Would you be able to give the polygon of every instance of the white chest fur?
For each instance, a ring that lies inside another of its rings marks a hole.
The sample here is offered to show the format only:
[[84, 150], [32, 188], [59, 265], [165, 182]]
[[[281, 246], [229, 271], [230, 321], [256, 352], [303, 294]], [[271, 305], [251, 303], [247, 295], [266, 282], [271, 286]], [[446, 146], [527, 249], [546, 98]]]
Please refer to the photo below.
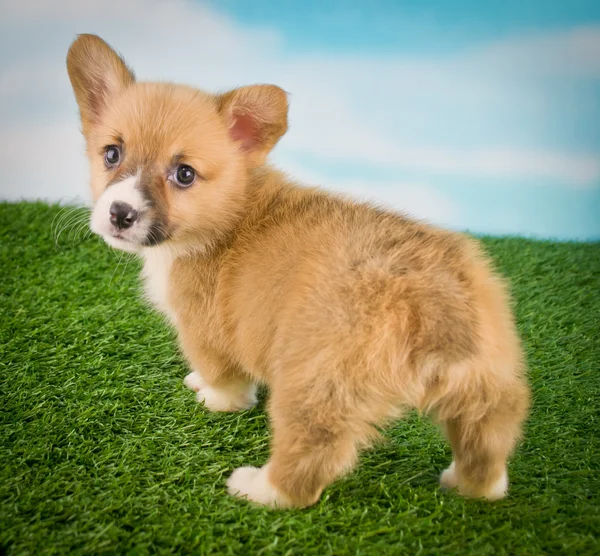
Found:
[[168, 250], [157, 248], [152, 248], [143, 250], [144, 264], [142, 274], [144, 282], [145, 293], [149, 301], [161, 312], [166, 315], [174, 325], [176, 316], [169, 302], [169, 296], [172, 266], [175, 259], [175, 254]]

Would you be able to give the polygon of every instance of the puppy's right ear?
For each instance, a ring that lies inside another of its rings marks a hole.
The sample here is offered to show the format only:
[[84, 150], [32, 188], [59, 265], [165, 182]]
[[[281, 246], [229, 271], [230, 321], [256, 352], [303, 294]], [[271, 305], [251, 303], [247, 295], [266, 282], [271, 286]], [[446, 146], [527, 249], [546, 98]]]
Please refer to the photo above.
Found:
[[69, 76], [80, 111], [83, 133], [87, 136], [91, 128], [100, 121], [103, 112], [112, 97], [135, 82], [134, 73], [128, 68], [122, 58], [104, 41], [99, 36], [88, 34], [83, 34], [78, 36], [70, 48], [67, 57], [67, 67]]

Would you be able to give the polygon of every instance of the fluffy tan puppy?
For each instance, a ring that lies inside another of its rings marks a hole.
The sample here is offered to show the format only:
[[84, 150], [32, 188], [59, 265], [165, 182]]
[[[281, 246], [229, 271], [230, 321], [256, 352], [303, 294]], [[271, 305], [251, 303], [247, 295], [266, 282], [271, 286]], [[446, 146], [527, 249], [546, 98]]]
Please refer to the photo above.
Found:
[[520, 435], [529, 400], [524, 361], [506, 289], [475, 241], [368, 205], [355, 203], [293, 182], [264, 162], [269, 152], [287, 130], [287, 94], [273, 85], [248, 86], [215, 96], [183, 85], [137, 82], [121, 58], [99, 36], [80, 35], [68, 51], [67, 66], [80, 112], [90, 165], [94, 204], [90, 227], [112, 247], [138, 253], [144, 262], [143, 279], [147, 296], [176, 329], [191, 371], [184, 381], [212, 411], [246, 410], [256, 402], [255, 383], [266, 383], [271, 391], [268, 408], [273, 434], [271, 457], [263, 468], [242, 467], [234, 471], [227, 483], [230, 493], [268, 506], [303, 507], [316, 503], [325, 487], [354, 466], [360, 451], [377, 437], [376, 429], [411, 407], [430, 414], [442, 423], [455, 457], [440, 483], [469, 497], [503, 498], [508, 488], [506, 463]]

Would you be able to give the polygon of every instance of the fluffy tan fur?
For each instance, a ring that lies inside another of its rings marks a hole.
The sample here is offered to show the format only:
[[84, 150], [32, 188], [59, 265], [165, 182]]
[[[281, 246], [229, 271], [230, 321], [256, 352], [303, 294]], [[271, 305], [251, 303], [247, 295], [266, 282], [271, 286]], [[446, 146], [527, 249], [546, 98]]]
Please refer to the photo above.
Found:
[[[529, 398], [524, 361], [506, 288], [475, 241], [463, 235], [441, 230], [384, 210], [297, 185], [264, 163], [265, 157], [287, 129], [287, 95], [275, 86], [244, 87], [219, 96], [172, 84], [138, 83], [119, 57], [98, 37], [82, 34], [69, 50], [68, 68], [81, 114], [91, 168], [91, 184], [95, 199], [121, 176], [142, 172], [153, 202], [146, 217], [158, 219], [168, 231], [168, 238], [154, 247], [140, 247], [148, 295], [177, 329], [180, 345], [193, 371], [185, 381], [212, 410], [245, 409], [255, 401], [253, 384], [261, 381], [271, 388], [268, 409], [273, 431], [272, 453], [268, 465], [259, 470], [247, 467], [236, 471], [229, 481], [230, 492], [266, 505], [304, 507], [316, 502], [327, 485], [353, 468], [360, 450], [377, 438], [376, 428], [401, 415], [405, 408], [416, 408], [440, 420], [454, 452], [454, 463], [442, 476], [442, 484], [470, 497], [500, 498], [507, 492], [506, 463], [521, 433]], [[181, 157], [203, 177], [186, 190], [177, 189], [164, 176], [173, 156]], [[120, 168], [109, 170], [103, 165], [102, 148], [119, 140], [126, 154]]]

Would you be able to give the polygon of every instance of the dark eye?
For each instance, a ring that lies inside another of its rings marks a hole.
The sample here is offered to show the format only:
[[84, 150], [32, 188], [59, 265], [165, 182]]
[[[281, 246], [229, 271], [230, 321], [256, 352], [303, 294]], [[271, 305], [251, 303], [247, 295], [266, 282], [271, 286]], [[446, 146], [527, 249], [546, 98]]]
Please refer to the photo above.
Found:
[[196, 174], [193, 168], [187, 165], [179, 165], [176, 170], [175, 175], [175, 180], [177, 184], [181, 187], [187, 187], [191, 186], [195, 182]]
[[119, 147], [115, 145], [110, 145], [105, 148], [105, 158], [104, 156], [106, 166], [111, 167], [115, 166], [119, 163], [121, 155]]

